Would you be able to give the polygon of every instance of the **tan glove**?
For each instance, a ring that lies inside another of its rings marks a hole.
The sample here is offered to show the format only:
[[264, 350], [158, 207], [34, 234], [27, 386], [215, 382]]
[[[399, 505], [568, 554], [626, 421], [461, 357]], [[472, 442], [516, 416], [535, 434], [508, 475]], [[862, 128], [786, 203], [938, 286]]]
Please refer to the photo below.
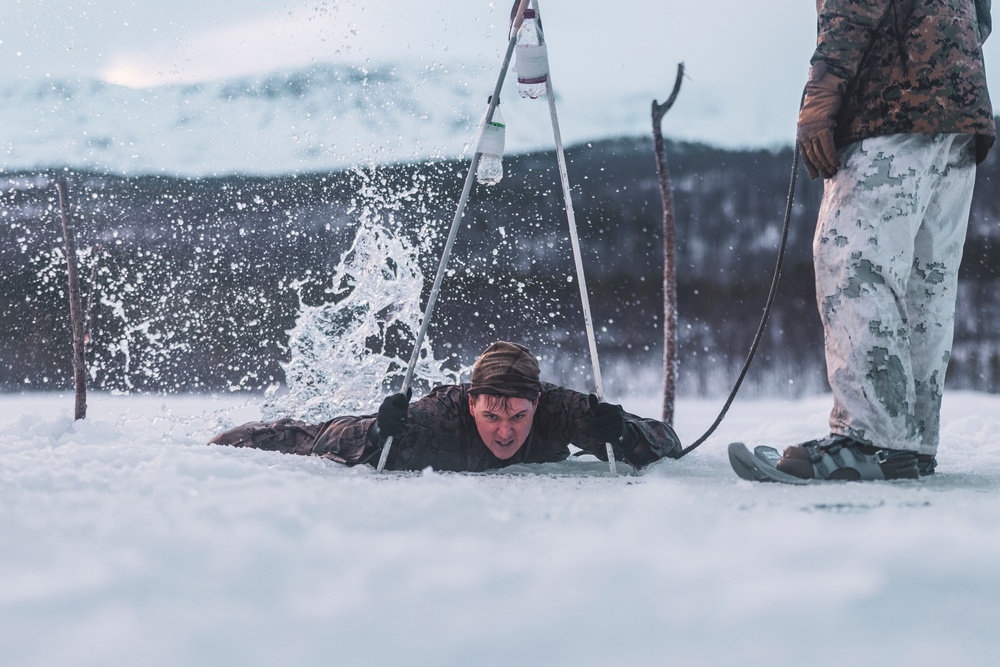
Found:
[[811, 178], [816, 179], [820, 174], [825, 178], [833, 177], [839, 167], [839, 159], [834, 139], [834, 131], [836, 124], [836, 117], [842, 104], [843, 94], [846, 89], [846, 81], [830, 72], [825, 62], [822, 61], [811, 67], [802, 107], [799, 114], [797, 136], [803, 160]]

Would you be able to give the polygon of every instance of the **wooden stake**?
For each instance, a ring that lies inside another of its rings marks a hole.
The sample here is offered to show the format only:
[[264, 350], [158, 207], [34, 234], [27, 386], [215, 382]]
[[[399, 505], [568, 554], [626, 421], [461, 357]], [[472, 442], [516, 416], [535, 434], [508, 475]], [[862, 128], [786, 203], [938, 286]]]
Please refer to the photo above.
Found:
[[59, 199], [59, 204], [67, 264], [70, 317], [73, 345], [73, 356], [72, 360], [75, 390], [75, 420], [86, 419], [86, 377], [84, 324], [82, 302], [80, 291], [76, 250], [69, 210], [68, 186], [64, 178], [59, 178], [56, 182]]
[[679, 94], [684, 72], [684, 64], [679, 62], [674, 87], [666, 102], [659, 104], [654, 100], [652, 104], [652, 119], [655, 151], [661, 196], [663, 207], [664, 284], [664, 354], [663, 358], [664, 388], [662, 414], [662, 420], [670, 426], [673, 422], [678, 372], [677, 345], [677, 306], [675, 228], [675, 219], [671, 185], [667, 167], [661, 126], [662, 118], [671, 107]]

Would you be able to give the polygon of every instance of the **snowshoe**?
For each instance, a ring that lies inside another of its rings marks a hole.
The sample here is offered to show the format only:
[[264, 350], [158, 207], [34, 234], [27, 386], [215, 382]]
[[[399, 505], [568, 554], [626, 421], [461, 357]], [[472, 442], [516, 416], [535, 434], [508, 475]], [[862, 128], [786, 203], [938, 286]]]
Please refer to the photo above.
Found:
[[776, 469], [786, 474], [803, 479], [855, 481], [905, 479], [915, 479], [919, 477], [918, 458], [916, 452], [881, 448], [862, 443], [844, 435], [832, 435], [826, 438], [788, 447], [775, 465]]
[[756, 446], [752, 454], [744, 443], [738, 442], [729, 445], [728, 453], [731, 465], [740, 478], [751, 481], [775, 482], [798, 485], [809, 484], [808, 480], [787, 474], [777, 469], [776, 464], [781, 457], [778, 451], [772, 447]]

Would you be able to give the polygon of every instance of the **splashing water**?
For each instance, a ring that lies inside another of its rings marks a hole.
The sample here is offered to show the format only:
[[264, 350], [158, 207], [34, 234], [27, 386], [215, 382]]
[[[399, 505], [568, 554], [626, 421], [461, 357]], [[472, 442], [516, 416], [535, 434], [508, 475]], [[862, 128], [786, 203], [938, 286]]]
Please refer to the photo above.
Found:
[[[85, 331], [88, 340], [91, 335], [91, 311], [96, 304], [104, 310], [103, 320], [100, 324], [102, 338], [100, 346], [87, 345], [87, 363], [89, 380], [95, 387], [117, 393], [129, 393], [136, 389], [136, 379], [160, 377], [177, 354], [190, 351], [191, 345], [176, 334], [172, 327], [173, 312], [160, 308], [149, 309], [136, 295], [158, 291], [161, 295], [158, 301], [162, 306], [170, 293], [183, 300], [184, 294], [179, 288], [184, 281], [182, 277], [169, 277], [169, 263], [156, 253], [148, 251], [143, 259], [143, 270], [129, 271], [131, 267], [109, 266], [102, 247], [77, 248], [77, 261], [83, 284]], [[66, 270], [66, 257], [63, 248], [55, 247], [40, 251], [32, 259], [41, 290], [59, 293], [60, 300], [65, 297], [61, 292]]]
[[[395, 226], [394, 212], [417, 195], [419, 185], [394, 193], [385, 193], [386, 182], [373, 173], [358, 172], [363, 182], [350, 213], [358, 214], [360, 225], [350, 248], [343, 255], [331, 279], [331, 302], [313, 306], [303, 302], [303, 288], [309, 281], [299, 281], [293, 285], [298, 290], [300, 306], [295, 327], [289, 333], [290, 360], [284, 366], [288, 393], [270, 396], [262, 411], [265, 420], [289, 416], [311, 422], [325, 421], [337, 415], [373, 413], [387, 391], [400, 386], [421, 320], [420, 299], [424, 279], [417, 262], [417, 249], [390, 229]], [[415, 386], [457, 382], [462, 369], [456, 372], [445, 369], [442, 361], [435, 359], [429, 339], [424, 339], [414, 372]]]

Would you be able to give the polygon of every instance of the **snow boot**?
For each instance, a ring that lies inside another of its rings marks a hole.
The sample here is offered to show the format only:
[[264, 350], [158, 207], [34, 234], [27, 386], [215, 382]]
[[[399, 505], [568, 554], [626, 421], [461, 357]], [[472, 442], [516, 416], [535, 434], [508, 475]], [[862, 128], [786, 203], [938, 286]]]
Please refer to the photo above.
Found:
[[881, 448], [862, 443], [843, 435], [832, 435], [826, 438], [788, 447], [775, 466], [779, 471], [804, 479], [851, 481], [873, 480], [916, 479], [919, 475], [918, 461], [916, 452]]

